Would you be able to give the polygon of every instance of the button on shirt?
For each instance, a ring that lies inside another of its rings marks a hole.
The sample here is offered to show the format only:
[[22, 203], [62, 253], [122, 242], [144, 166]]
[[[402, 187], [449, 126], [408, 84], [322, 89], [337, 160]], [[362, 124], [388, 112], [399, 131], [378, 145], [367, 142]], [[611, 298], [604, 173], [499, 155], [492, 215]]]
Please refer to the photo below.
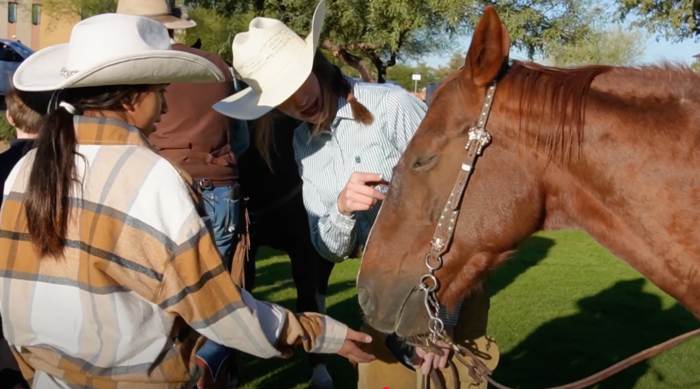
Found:
[[[381, 174], [384, 180], [391, 181], [392, 171], [426, 113], [427, 109], [425, 104], [402, 88], [388, 84], [367, 83], [345, 77], [351, 83], [354, 97], [374, 115], [374, 122], [369, 125], [354, 121], [351, 106], [344, 97], [339, 99], [337, 115], [329, 130], [312, 137], [309, 126], [305, 123], [295, 130], [294, 144], [295, 154], [303, 181], [303, 198], [309, 217], [313, 245], [323, 257], [334, 262], [340, 262], [354, 254], [360, 245], [364, 245], [378, 213], [380, 203], [366, 211], [357, 212], [350, 216], [342, 215], [337, 208], [337, 199], [353, 172]], [[382, 191], [386, 190], [382, 187], [378, 187]]]

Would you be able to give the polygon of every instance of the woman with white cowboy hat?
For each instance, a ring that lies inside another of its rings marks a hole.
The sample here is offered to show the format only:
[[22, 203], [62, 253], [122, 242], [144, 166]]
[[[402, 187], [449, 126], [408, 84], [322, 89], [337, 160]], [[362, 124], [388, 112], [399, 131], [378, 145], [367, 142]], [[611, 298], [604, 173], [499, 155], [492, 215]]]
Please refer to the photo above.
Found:
[[[250, 87], [215, 104], [213, 108], [226, 115], [237, 119], [257, 120], [256, 143], [263, 155], [268, 155], [273, 131], [268, 124], [268, 113], [274, 109], [304, 122], [295, 132], [294, 145], [296, 157], [303, 180], [303, 195], [312, 231], [312, 240], [317, 250], [329, 261], [339, 262], [359, 254], [378, 213], [379, 201], [383, 200], [387, 182], [391, 179], [392, 171], [426, 113], [426, 105], [402, 88], [384, 84], [367, 83], [344, 76], [338, 68], [330, 63], [317, 48], [325, 14], [325, 0], [321, 0], [315, 11], [308, 35], [303, 39], [277, 19], [255, 18], [250, 22], [249, 31], [237, 34], [233, 42], [233, 68]], [[424, 375], [432, 368], [446, 367], [448, 352], [441, 358], [418, 348], [411, 363], [409, 355], [393, 352], [404, 364], [387, 365], [381, 358], [360, 368], [360, 385], [403, 387], [408, 383], [415, 384], [415, 375], [408, 366], [419, 367]], [[474, 326], [485, 333], [488, 310], [488, 294], [477, 294], [455, 314], [447, 316], [444, 308], [441, 313], [444, 322], [451, 328], [457, 323], [457, 318], [478, 315], [478, 319], [468, 322], [460, 321], [460, 328]], [[369, 376], [388, 377], [385, 382], [366, 382]], [[391, 345], [394, 339], [392, 334], [386, 343]]]
[[206, 338], [259, 357], [287, 357], [298, 344], [308, 352], [337, 353], [355, 361], [369, 361], [373, 357], [359, 350], [353, 341], [368, 342], [372, 339], [322, 314], [293, 314], [278, 305], [258, 301], [235, 285], [224, 267], [207, 225], [202, 219], [203, 211], [189, 175], [157, 154], [145, 138], [167, 108], [163, 91], [169, 82], [221, 82], [224, 74], [202, 57], [172, 50], [165, 26], [145, 17], [105, 13], [79, 22], [74, 28], [69, 43], [45, 48], [23, 62], [14, 75], [14, 86], [23, 91], [55, 91], [49, 113], [44, 117], [35, 149], [16, 165], [6, 182], [0, 220], [0, 305], [4, 334], [28, 383], [35, 388], [46, 389], [74, 387], [168, 389], [193, 387], [201, 374], [194, 355]]

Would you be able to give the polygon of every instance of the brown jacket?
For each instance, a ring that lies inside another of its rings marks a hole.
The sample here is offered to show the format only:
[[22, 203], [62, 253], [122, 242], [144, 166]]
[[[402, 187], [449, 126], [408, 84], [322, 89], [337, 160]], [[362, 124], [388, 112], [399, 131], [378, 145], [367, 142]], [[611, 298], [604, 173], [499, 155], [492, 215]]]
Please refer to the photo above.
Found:
[[233, 94], [235, 89], [229, 65], [218, 55], [177, 43], [172, 45], [173, 49], [198, 55], [212, 62], [224, 73], [226, 81], [219, 83], [172, 83], [168, 88], [165, 96], [168, 104], [168, 113], [162, 116], [161, 122], [156, 124], [158, 129], [149, 136], [150, 142], [157, 148], [162, 156], [177, 163], [197, 181], [203, 178], [208, 178], [217, 186], [230, 185], [238, 179], [238, 170], [236, 160], [230, 146], [230, 128], [233, 120], [218, 113], [212, 107], [216, 102]]

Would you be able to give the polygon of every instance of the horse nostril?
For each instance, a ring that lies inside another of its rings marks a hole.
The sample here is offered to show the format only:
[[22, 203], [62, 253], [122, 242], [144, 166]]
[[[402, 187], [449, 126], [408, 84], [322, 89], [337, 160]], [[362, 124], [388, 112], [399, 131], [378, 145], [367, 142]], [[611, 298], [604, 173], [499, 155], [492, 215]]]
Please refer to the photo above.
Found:
[[360, 287], [357, 291], [358, 299], [361, 308], [364, 313], [368, 314], [373, 311], [373, 304], [371, 299], [370, 294], [365, 288]]

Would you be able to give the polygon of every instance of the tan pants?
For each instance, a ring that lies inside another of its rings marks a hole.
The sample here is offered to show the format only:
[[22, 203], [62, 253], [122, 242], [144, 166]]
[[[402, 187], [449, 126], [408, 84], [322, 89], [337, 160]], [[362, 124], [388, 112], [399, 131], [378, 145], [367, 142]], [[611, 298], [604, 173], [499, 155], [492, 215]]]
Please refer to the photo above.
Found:
[[[373, 336], [373, 342], [369, 345], [362, 348], [376, 356], [375, 360], [369, 363], [358, 365], [358, 389], [410, 389], [419, 388], [423, 379], [421, 373], [409, 369], [396, 360], [384, 343], [386, 335], [380, 333], [365, 324], [361, 330]], [[489, 302], [488, 291], [472, 294], [469, 300], [463, 302], [457, 325], [454, 330], [454, 341], [474, 351], [479, 351], [485, 358], [480, 358], [488, 368], [492, 370], [496, 368], [500, 356], [497, 344], [486, 339], [486, 332], [488, 317]], [[475, 384], [468, 374], [466, 369], [454, 356], [453, 361], [458, 369], [460, 388], [471, 389], [487, 389], [487, 383]], [[452, 382], [453, 378], [450, 368], [440, 370], [440, 376], [447, 389], [453, 388]]]

